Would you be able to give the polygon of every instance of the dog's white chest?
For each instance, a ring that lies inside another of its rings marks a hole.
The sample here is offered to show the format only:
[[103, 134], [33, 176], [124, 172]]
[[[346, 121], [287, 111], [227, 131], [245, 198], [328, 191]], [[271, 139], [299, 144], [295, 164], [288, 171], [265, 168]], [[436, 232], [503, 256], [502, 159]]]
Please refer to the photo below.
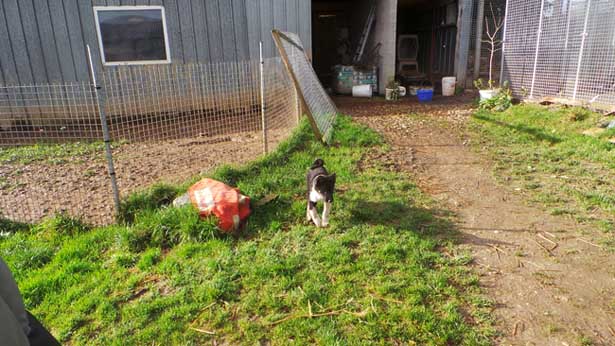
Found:
[[311, 189], [309, 196], [309, 200], [312, 202], [318, 202], [324, 200], [324, 196], [314, 189]]

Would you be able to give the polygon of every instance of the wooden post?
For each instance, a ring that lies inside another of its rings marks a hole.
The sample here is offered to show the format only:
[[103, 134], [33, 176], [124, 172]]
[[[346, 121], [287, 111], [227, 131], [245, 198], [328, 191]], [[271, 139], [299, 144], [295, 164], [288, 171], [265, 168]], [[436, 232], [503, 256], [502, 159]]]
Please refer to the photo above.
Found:
[[459, 11], [457, 23], [457, 39], [455, 51], [455, 73], [458, 85], [465, 87], [466, 85], [467, 72], [468, 68], [468, 57], [470, 40], [472, 25], [472, 6], [473, 0], [459, 0]]
[[484, 19], [484, 4], [485, 0], [478, 0], [476, 22], [475, 54], [473, 79], [475, 80], [480, 77], [480, 69], [482, 42], [483, 31]]

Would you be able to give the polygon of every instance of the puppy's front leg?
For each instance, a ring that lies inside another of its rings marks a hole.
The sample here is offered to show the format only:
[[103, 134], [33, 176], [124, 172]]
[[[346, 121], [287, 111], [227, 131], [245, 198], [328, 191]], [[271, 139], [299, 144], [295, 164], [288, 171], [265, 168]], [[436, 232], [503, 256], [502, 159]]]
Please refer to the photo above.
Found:
[[329, 223], [329, 216], [331, 209], [331, 203], [329, 202], [325, 202], [324, 205], [322, 220], [322, 227], [327, 227]]
[[317, 227], [321, 227], [321, 222], [316, 206], [316, 202], [308, 201], [308, 213], [311, 219]]

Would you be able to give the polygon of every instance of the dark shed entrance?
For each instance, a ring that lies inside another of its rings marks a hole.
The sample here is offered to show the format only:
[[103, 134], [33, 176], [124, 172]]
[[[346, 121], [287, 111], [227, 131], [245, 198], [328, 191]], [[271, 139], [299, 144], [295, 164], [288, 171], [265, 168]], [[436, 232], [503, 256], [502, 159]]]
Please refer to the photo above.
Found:
[[443, 76], [454, 76], [455, 55], [457, 28], [457, 1], [405, 0], [399, 0], [397, 15], [397, 48], [396, 71], [398, 78], [410, 84], [428, 81], [437, 86]]

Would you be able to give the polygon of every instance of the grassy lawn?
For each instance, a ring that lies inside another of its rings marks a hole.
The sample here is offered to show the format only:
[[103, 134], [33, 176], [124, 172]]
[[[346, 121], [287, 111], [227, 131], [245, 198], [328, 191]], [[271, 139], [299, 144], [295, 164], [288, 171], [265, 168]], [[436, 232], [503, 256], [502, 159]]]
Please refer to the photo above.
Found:
[[478, 111], [473, 118], [471, 125], [475, 143], [488, 152], [496, 163], [496, 176], [522, 193], [526, 194], [532, 201], [543, 206], [555, 215], [569, 215], [581, 223], [588, 223], [603, 232], [602, 242], [615, 248], [615, 184], [615, 145], [608, 142], [610, 138], [615, 137], [615, 129], [608, 130], [595, 136], [583, 135], [584, 130], [596, 128], [598, 123], [607, 119], [598, 114], [578, 108], [548, 108], [537, 105], [517, 105], [502, 113], [494, 113], [486, 111]]
[[[92, 229], [76, 220], [59, 216], [35, 226], [12, 225], [12, 230], [0, 237], [0, 253], [14, 272], [28, 307], [67, 345], [185, 345], [210, 343], [212, 339], [229, 344], [322, 344], [487, 345], [493, 333], [488, 316], [491, 305], [479, 295], [478, 278], [469, 269], [470, 257], [454, 249], [455, 232], [445, 211], [439, 211], [407, 177], [363, 160], [370, 151], [386, 150], [379, 136], [341, 116], [330, 149], [314, 141], [306, 123], [274, 153], [245, 167], [220, 167], [211, 176], [238, 187], [256, 201], [275, 192], [275, 200], [255, 208], [247, 230], [236, 236], [219, 235], [211, 221], [200, 222], [193, 208], [176, 209], [163, 206], [187, 187], [158, 186], [124, 201], [122, 217], [126, 225]], [[337, 173], [338, 189], [329, 228], [319, 229], [305, 222], [305, 170], [317, 156], [323, 158], [329, 170]]]

